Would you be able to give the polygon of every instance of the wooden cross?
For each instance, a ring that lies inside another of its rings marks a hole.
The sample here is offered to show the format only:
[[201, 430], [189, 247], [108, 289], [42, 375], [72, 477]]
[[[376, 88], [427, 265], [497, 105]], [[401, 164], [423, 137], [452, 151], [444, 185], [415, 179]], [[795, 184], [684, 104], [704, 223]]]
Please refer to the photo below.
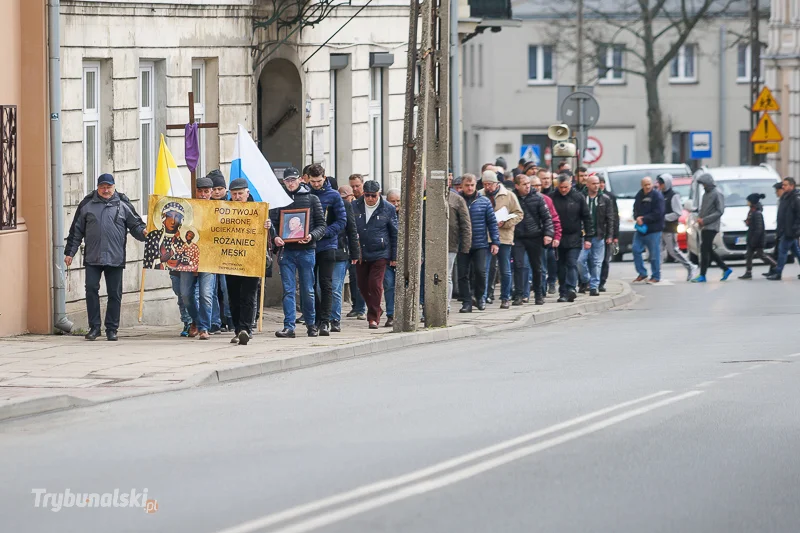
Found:
[[[189, 124], [195, 123], [195, 117], [194, 96], [193, 92], [188, 92], [189, 110]], [[191, 171], [191, 190], [192, 198], [195, 198], [196, 194], [196, 171]], [[218, 123], [198, 123], [198, 128], [205, 129], [218, 128]], [[167, 130], [181, 130], [185, 131], [185, 124], [180, 124], [176, 125], [167, 125]]]

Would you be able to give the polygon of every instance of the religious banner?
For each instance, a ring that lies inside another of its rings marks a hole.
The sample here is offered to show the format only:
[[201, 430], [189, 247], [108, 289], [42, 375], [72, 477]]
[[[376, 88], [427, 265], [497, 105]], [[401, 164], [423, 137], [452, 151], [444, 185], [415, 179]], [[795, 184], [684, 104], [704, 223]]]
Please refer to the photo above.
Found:
[[170, 270], [186, 272], [205, 272], [263, 278], [266, 253], [267, 230], [263, 227], [268, 216], [269, 204], [262, 202], [236, 202], [180, 198], [168, 196], [151, 195], [149, 199], [148, 220], [143, 267], [147, 269]]

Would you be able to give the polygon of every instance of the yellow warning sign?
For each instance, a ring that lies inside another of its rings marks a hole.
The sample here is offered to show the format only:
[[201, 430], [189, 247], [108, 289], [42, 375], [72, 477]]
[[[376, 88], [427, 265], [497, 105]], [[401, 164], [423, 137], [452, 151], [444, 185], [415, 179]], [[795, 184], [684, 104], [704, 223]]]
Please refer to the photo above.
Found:
[[771, 143], [754, 143], [754, 154], [761, 154], [778, 153], [780, 150], [780, 144], [776, 142], [775, 143], [769, 142]]
[[770, 116], [765, 113], [752, 133], [750, 139], [751, 143], [766, 142], [781, 142], [783, 138], [781, 133]]
[[779, 111], [780, 107], [769, 88], [765, 86], [760, 93], [752, 110], [755, 112], [760, 112]]

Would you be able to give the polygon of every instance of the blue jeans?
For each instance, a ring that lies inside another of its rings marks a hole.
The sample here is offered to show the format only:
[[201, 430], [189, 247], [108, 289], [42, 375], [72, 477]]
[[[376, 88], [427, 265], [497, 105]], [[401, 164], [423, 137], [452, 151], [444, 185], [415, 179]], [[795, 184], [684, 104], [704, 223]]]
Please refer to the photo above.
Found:
[[800, 259], [800, 245], [797, 239], [782, 237], [779, 243], [778, 250], [778, 258], [777, 265], [775, 269], [775, 272], [780, 275], [787, 261], [790, 250], [796, 258]]
[[558, 279], [558, 267], [556, 255], [556, 249], [551, 246], [546, 248], [543, 254], [543, 262], [546, 256], [547, 264], [542, 273], [547, 272], [547, 283], [554, 285]]
[[[511, 262], [512, 245], [500, 244], [497, 256], [497, 270], [499, 271], [501, 279], [501, 300], [511, 300], [512, 279]], [[487, 278], [486, 290], [484, 294], [484, 300], [488, 298], [489, 294], [488, 290], [494, 280], [490, 278], [492, 273], [490, 267], [493, 255], [488, 254], [487, 261], [487, 270], [490, 274]]]
[[295, 294], [296, 290], [296, 273], [300, 283], [301, 308], [306, 324], [310, 326], [316, 324], [315, 297], [315, 282], [314, 269], [316, 258], [315, 249], [297, 250], [288, 250], [284, 249], [280, 258], [280, 271], [283, 288], [283, 299], [284, 327], [291, 330], [295, 330], [296, 312]]
[[348, 271], [348, 261], [337, 261], [334, 267], [333, 278], [333, 297], [331, 315], [331, 321], [337, 322], [341, 322], [341, 315], [343, 296], [344, 281]]
[[529, 258], [528, 258], [527, 253], [524, 258], [523, 277], [523, 285], [521, 293], [522, 298], [529, 298], [531, 290], [532, 280], [532, 275]]
[[578, 273], [577, 262], [582, 248], [565, 248], [561, 246], [558, 249], [558, 272], [559, 290], [560, 296], [567, 296], [567, 292], [574, 292], [578, 282]]
[[589, 283], [591, 291], [599, 288], [602, 266], [605, 253], [605, 240], [598, 238], [592, 238], [592, 248], [588, 250], [582, 249], [579, 259], [579, 264], [581, 279], [581, 283]]
[[216, 289], [216, 275], [212, 273], [204, 273], [180, 272], [181, 295], [184, 305], [196, 326], [200, 332], [209, 330], [211, 325], [212, 313], [213, 294]]
[[177, 298], [181, 321], [185, 324], [192, 322], [192, 318], [183, 302], [181, 294], [181, 276], [170, 276], [170, 277], [172, 285], [172, 289]]
[[650, 263], [652, 272], [651, 277], [655, 280], [660, 280], [661, 248], [661, 232], [656, 232], [644, 235], [637, 231], [634, 233], [632, 249], [636, 271], [641, 276], [647, 277], [647, 271], [644, 264], [643, 255], [645, 249], [647, 249], [650, 257]]
[[366, 314], [367, 309], [366, 307], [366, 303], [358, 288], [357, 279], [356, 266], [351, 264], [349, 267], [349, 288], [351, 295], [352, 310], [359, 314]]
[[[395, 294], [396, 267], [387, 266], [385, 273], [383, 284], [385, 302], [386, 306], [386, 313], [387, 317], [394, 317]], [[421, 285], [424, 286], [424, 277]]]

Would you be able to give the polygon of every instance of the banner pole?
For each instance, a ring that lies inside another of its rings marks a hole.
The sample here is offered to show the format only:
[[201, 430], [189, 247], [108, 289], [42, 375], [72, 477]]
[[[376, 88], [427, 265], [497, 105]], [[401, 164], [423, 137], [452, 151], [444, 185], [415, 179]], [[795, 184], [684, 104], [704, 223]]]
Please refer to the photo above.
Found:
[[142, 267], [141, 281], [140, 285], [139, 298], [139, 307], [138, 322], [142, 324], [143, 312], [144, 297], [145, 281], [145, 277], [146, 269]]
[[[266, 286], [265, 287], [266, 277], [266, 264], [267, 262], [266, 255], [269, 249], [269, 230], [264, 229], [266, 233], [265, 242], [265, 248], [262, 260], [261, 277], [261, 288], [259, 300], [259, 311], [258, 332], [261, 333], [263, 328], [263, 305]], [[269, 217], [269, 212], [267, 206], [267, 220]], [[266, 223], [266, 219], [262, 226]]]

